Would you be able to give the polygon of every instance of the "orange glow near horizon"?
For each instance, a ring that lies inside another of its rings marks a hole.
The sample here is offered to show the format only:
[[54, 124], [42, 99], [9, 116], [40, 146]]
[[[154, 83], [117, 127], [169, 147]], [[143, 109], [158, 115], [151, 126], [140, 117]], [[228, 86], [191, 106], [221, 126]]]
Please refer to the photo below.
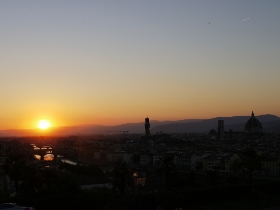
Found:
[[[207, 110], [203, 108], [203, 104], [196, 104], [193, 102], [189, 106], [183, 107], [178, 106], [176, 109], [171, 107], [159, 107], [157, 110], [155, 106], [140, 108], [135, 108], [135, 110], [124, 110], [120, 108], [114, 112], [106, 112], [111, 109], [109, 106], [106, 110], [98, 109], [99, 113], [89, 110], [85, 111], [85, 113], [71, 110], [72, 112], [65, 110], [50, 110], [46, 113], [32, 113], [38, 110], [29, 110], [24, 113], [17, 113], [17, 116], [0, 122], [0, 130], [11, 129], [35, 129], [40, 132], [47, 133], [58, 127], [68, 127], [82, 125], [96, 125], [111, 126], [129, 123], [139, 123], [143, 122], [147, 114], [151, 121], [172, 121], [190, 119], [209, 119], [218, 117], [246, 116], [250, 117], [253, 110], [256, 116], [267, 114], [270, 114], [280, 116], [279, 111], [273, 105], [268, 110], [257, 107], [250, 107], [245, 102], [243, 107], [237, 110], [235, 110], [229, 106], [227, 102], [220, 103], [214, 107], [215, 104], [211, 101], [208, 104]], [[237, 103], [233, 105], [237, 107]]]

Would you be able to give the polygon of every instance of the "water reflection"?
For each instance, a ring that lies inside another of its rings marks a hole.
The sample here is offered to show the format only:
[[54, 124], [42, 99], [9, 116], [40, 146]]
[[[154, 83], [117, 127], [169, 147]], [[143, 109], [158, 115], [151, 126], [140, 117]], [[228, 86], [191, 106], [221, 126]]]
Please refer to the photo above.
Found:
[[[54, 155], [50, 154], [46, 154], [44, 157], [44, 161], [50, 161], [54, 160]], [[39, 155], [34, 155], [35, 158], [39, 160], [41, 160], [41, 156]]]
[[61, 159], [61, 162], [67, 163], [73, 165], [77, 165], [77, 163], [73, 161], [66, 159]]
[[41, 160], [41, 156], [39, 155], [34, 155], [34, 159], [35, 158], [39, 160]]
[[54, 155], [50, 154], [46, 154], [44, 157], [45, 162], [46, 161], [50, 161], [54, 160]]

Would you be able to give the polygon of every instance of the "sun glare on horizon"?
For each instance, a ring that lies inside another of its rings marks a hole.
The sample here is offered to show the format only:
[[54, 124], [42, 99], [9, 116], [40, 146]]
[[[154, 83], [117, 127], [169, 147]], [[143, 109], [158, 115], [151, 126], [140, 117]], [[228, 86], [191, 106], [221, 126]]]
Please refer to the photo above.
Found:
[[50, 123], [49, 121], [45, 120], [40, 120], [38, 123], [38, 128], [44, 130], [49, 128], [51, 124]]

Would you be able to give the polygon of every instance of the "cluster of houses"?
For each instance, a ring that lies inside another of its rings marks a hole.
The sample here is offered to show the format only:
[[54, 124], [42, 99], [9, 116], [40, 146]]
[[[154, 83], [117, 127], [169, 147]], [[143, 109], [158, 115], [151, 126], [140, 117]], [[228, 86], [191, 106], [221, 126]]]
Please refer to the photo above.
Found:
[[208, 135], [198, 134], [187, 134], [181, 135], [175, 134], [173, 135], [159, 136], [151, 141], [144, 141], [140, 139], [131, 139], [128, 141], [114, 139], [108, 140], [89, 140], [77, 146], [78, 155], [81, 159], [85, 159], [90, 162], [102, 165], [113, 165], [117, 162], [125, 162], [129, 165], [137, 165], [157, 168], [160, 164], [160, 159], [166, 156], [174, 156], [174, 162], [179, 170], [184, 171], [196, 170], [199, 171], [213, 171], [231, 173], [233, 172], [230, 166], [234, 160], [238, 159], [242, 151], [243, 151], [249, 148], [254, 150], [263, 157], [262, 162], [262, 166], [263, 170], [259, 171], [258, 173], [270, 176], [280, 176], [280, 158], [279, 154], [280, 144], [280, 134], [268, 134], [260, 139], [253, 140], [229, 141], [213, 141]]

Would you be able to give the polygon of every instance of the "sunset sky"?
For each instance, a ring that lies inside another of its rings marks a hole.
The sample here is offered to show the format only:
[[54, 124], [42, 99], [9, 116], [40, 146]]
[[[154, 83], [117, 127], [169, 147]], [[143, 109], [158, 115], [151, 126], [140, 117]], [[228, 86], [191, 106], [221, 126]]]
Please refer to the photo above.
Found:
[[128, 0], [96, 1], [48, 0], [44, 1], [26, 0], [0, 0], [0, 129], [17, 128], [36, 128], [38, 120], [45, 119], [50, 121], [52, 126], [87, 124], [115, 125], [130, 122], [143, 122], [147, 115], [153, 120], [170, 120], [248, 115], [253, 111], [256, 115], [269, 114], [280, 115], [280, 0], [274, 0], [184, 0], [144, 0], [134, 1]]

